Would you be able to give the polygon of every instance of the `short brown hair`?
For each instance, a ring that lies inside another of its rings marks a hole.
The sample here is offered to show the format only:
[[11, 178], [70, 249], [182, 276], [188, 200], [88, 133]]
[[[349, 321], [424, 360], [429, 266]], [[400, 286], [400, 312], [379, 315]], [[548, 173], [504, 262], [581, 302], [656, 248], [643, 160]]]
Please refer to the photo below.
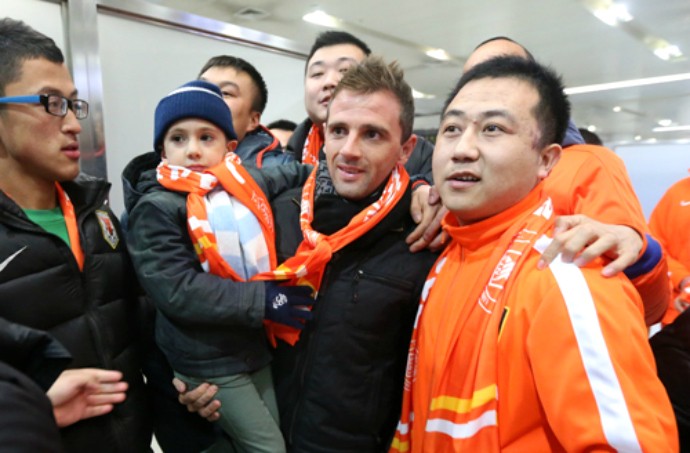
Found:
[[396, 61], [386, 64], [381, 57], [371, 56], [349, 69], [335, 88], [331, 101], [343, 90], [347, 90], [362, 94], [368, 94], [383, 91], [390, 91], [399, 102], [401, 107], [400, 124], [402, 131], [401, 143], [405, 142], [411, 136], [414, 118], [414, 100], [411, 88], [404, 79], [404, 73]]

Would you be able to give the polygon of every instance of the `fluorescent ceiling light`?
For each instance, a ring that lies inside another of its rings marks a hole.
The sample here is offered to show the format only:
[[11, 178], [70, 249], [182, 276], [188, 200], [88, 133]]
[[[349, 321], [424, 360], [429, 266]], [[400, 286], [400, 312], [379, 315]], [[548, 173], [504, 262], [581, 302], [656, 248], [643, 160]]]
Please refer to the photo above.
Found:
[[640, 141], [642, 138], [642, 136], [640, 135], [636, 135], [634, 138], [635, 141]]
[[441, 61], [447, 61], [451, 58], [449, 54], [443, 49], [431, 49], [427, 51], [426, 50], [425, 54], [430, 57]]
[[628, 22], [633, 20], [633, 16], [628, 11], [626, 5], [614, 3], [607, 6], [594, 9], [593, 14], [604, 23], [611, 26], [616, 26], [620, 22]]
[[413, 98], [418, 99], [431, 99], [437, 97], [434, 95], [428, 94], [418, 91], [413, 88], [412, 87], [412, 92]]
[[672, 124], [672, 120], [670, 119], [662, 119], [658, 121], [659, 126], [666, 127], [671, 126]]
[[658, 84], [690, 80], [690, 73], [681, 73], [681, 74], [635, 79], [606, 83], [567, 88], [563, 91], [568, 95], [589, 93], [603, 91], [618, 89], [635, 87]]
[[658, 57], [663, 60], [669, 60], [675, 58], [679, 58], [683, 56], [682, 52], [680, 50], [677, 46], [668, 44], [658, 48], [654, 50], [654, 54]]
[[662, 126], [653, 128], [653, 132], [667, 132], [686, 131], [690, 131], [690, 125], [682, 125], [678, 126], [665, 126], [667, 127]]
[[622, 111], [622, 108], [619, 106], [614, 106], [612, 110], [617, 113]]
[[321, 10], [316, 10], [312, 12], [304, 15], [302, 18], [304, 21], [318, 25], [333, 28], [337, 28], [341, 21], [336, 17], [328, 14]]
[[589, 125], [587, 128], [588, 131], [593, 133], [596, 132], [597, 128], [595, 125]]

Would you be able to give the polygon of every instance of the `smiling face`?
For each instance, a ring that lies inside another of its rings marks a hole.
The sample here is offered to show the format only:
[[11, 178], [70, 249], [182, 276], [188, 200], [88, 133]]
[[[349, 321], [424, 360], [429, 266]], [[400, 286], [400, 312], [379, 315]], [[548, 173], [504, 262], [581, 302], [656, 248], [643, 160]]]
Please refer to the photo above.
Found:
[[230, 109], [233, 121], [233, 126], [240, 142], [247, 133], [251, 132], [259, 126], [261, 116], [261, 112], [255, 111], [253, 108], [255, 97], [258, 96], [258, 90], [249, 74], [243, 71], [239, 71], [233, 67], [225, 66], [214, 66], [205, 71], [199, 78], [219, 86], [221, 90], [224, 100]]
[[416, 143], [416, 137], [412, 136], [401, 145], [402, 131], [400, 124], [400, 104], [393, 94], [387, 91], [364, 94], [343, 89], [331, 103], [325, 131], [325, 140], [324, 151], [326, 155], [329, 172], [337, 193], [344, 198], [352, 200], [360, 200], [372, 194], [389, 176], [397, 164], [406, 162]]
[[171, 126], [166, 133], [163, 142], [162, 157], [167, 159], [170, 165], [182, 166], [194, 171], [200, 172], [216, 165], [222, 161], [228, 151], [234, 151], [237, 141], [228, 141], [223, 131], [212, 123], [204, 120], [191, 118], [178, 121]]
[[505, 77], [501, 78], [484, 78], [471, 81], [461, 89], [447, 107], [441, 122], [433, 156], [433, 177], [444, 204], [456, 217], [460, 224], [470, 224], [495, 215], [518, 203], [547, 175], [560, 156], [560, 145], [550, 144], [541, 149], [537, 148], [541, 132], [533, 111], [539, 100], [538, 92], [530, 83], [515, 78]]
[[[57, 181], [68, 181], [73, 179], [79, 174], [79, 146], [77, 138], [81, 127], [73, 112], [69, 109], [65, 118], [48, 114], [42, 104], [4, 104], [0, 110], [0, 157], [1, 175], [0, 188], [13, 194], [21, 190], [21, 185], [37, 187], [50, 187]], [[4, 97], [40, 94], [56, 94], [75, 100], [77, 92], [67, 68], [64, 64], [51, 62], [45, 59], [39, 58], [24, 61], [21, 67], [21, 75], [19, 79], [6, 85]]]
[[364, 60], [366, 55], [360, 48], [352, 44], [339, 44], [331, 46], [323, 47], [317, 50], [308, 62], [305, 77], [305, 105], [309, 118], [316, 124], [323, 124], [326, 120], [328, 109], [328, 105], [335, 87], [348, 69]]

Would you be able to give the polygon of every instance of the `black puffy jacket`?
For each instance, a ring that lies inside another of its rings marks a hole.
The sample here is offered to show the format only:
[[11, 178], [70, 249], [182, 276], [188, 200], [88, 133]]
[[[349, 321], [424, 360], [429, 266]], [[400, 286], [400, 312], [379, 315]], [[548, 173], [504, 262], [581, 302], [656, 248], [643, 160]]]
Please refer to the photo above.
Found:
[[129, 384], [126, 401], [117, 405], [110, 414], [81, 421], [61, 430], [65, 451], [134, 452], [148, 451], [151, 439], [148, 410], [140, 368], [138, 337], [140, 325], [139, 306], [133, 292], [136, 282], [116, 218], [107, 205], [108, 184], [103, 180], [81, 175], [75, 181], [61, 184], [75, 206], [81, 243], [85, 256], [84, 270], [80, 271], [69, 246], [60, 238], [47, 232], [32, 222], [10, 198], [0, 191], [0, 261], [3, 265], [0, 275], [0, 316], [11, 322], [46, 331], [53, 335], [73, 356], [70, 368], [91, 367], [120, 370]]
[[[409, 214], [410, 189], [384, 220], [365, 235], [334, 254], [326, 269], [313, 311], [314, 317], [306, 326], [294, 348], [280, 341], [274, 357], [273, 371], [282, 427], [290, 452], [387, 452], [399, 415], [407, 352], [419, 298], [426, 276], [437, 256], [431, 252], [410, 253], [404, 239], [414, 226]], [[276, 225], [279, 261], [293, 254], [302, 238], [299, 225], [299, 204], [301, 193], [297, 190], [285, 194], [273, 202], [274, 216], [281, 221]], [[344, 226], [354, 214], [351, 203], [330, 194], [331, 201], [316, 200], [313, 227], [318, 231], [329, 234]]]

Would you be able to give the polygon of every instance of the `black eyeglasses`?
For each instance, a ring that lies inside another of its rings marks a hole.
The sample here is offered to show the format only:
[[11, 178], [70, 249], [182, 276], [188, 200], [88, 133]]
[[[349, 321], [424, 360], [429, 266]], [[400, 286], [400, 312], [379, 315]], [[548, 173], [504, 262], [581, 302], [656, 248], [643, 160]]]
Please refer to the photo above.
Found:
[[34, 95], [7, 97], [0, 98], [0, 104], [13, 103], [19, 103], [42, 104], [46, 112], [52, 115], [60, 117], [66, 116], [68, 109], [73, 111], [77, 119], [81, 120], [87, 118], [89, 109], [87, 101], [77, 99], [71, 100], [59, 95], [53, 94], [48, 95], [43, 94], [39, 95]]

